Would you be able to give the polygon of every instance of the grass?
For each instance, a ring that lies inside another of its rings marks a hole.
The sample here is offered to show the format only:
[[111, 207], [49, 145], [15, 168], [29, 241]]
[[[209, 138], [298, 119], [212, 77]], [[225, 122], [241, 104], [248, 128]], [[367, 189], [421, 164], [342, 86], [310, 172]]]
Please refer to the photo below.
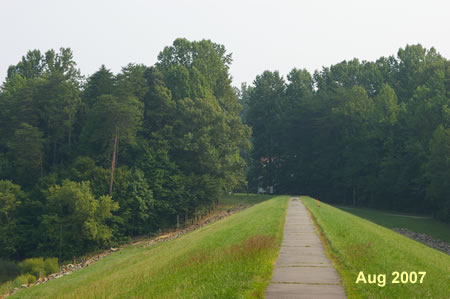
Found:
[[0, 285], [0, 297], [5, 294], [10, 292], [15, 287], [13, 283], [14, 282], [10, 280], [5, 282], [1, 284]]
[[252, 194], [248, 194], [238, 193], [237, 194], [227, 195], [223, 196], [219, 201], [219, 203], [218, 208], [224, 210], [230, 209], [234, 207], [238, 207], [239, 205], [243, 205], [249, 207], [267, 200], [274, 197], [272, 195]]
[[12, 298], [44, 297], [49, 298], [167, 298], [210, 298], [263, 297], [265, 288], [269, 281], [281, 242], [288, 197], [277, 197], [256, 205], [177, 239], [147, 248], [140, 246], [130, 246], [105, 258], [99, 262], [65, 277], [18, 292]]
[[[333, 261], [343, 281], [348, 298], [450, 298], [450, 256], [407, 238], [388, 229], [339, 209], [323, 203], [318, 208], [314, 199], [307, 197], [302, 197], [303, 201], [313, 216], [323, 236], [326, 240], [326, 250]], [[426, 271], [426, 275], [422, 283], [404, 283], [392, 284], [394, 270], [400, 272]], [[355, 283], [360, 271], [363, 271], [367, 279], [367, 274], [386, 274], [386, 285], [382, 287], [375, 284]]]
[[364, 208], [360, 208], [337, 206], [337, 208], [344, 210], [359, 217], [367, 219], [379, 225], [389, 228], [399, 227], [400, 228], [407, 228], [414, 232], [423, 233], [446, 242], [450, 243], [450, 225], [436, 220], [430, 217], [426, 217], [415, 215], [402, 214], [390, 211], [384, 211]]

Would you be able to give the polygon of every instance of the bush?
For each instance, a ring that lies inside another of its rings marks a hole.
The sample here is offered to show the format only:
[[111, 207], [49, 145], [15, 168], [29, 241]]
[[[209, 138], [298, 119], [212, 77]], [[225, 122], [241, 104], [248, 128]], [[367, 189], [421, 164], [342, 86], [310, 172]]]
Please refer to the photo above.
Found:
[[26, 259], [19, 264], [21, 271], [22, 274], [30, 274], [38, 278], [45, 275], [44, 263], [44, 259], [41, 257], [37, 258], [32, 258]]
[[33, 283], [36, 281], [36, 277], [33, 275], [26, 273], [27, 274], [23, 274], [15, 278], [15, 279], [13, 282], [14, 287], [20, 287], [21, 285]]
[[15, 288], [12, 281], [8, 281], [0, 285], [0, 297], [8, 293]]
[[41, 257], [37, 258], [32, 258], [26, 259], [19, 264], [22, 274], [30, 274], [38, 278], [54, 273], [59, 271], [58, 258], [46, 258], [45, 260]]
[[58, 258], [46, 258], [44, 261], [44, 266], [45, 274], [46, 276], [51, 274], [54, 273], [59, 272]]

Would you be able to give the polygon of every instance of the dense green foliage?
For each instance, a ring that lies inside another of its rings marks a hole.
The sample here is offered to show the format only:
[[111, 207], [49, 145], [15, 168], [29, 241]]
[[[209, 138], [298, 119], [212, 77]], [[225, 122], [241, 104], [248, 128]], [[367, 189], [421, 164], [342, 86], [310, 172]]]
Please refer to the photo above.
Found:
[[184, 222], [212, 207], [220, 195], [245, 184], [245, 163], [239, 153], [249, 148], [250, 129], [242, 123], [240, 116], [241, 106], [232, 87], [229, 72], [231, 57], [222, 46], [207, 40], [191, 42], [181, 38], [162, 51], [155, 66], [128, 64], [117, 76], [103, 66], [95, 73], [86, 79], [81, 76], [70, 49], [51, 50], [43, 54], [37, 50], [28, 52], [17, 65], [10, 67], [0, 93], [0, 256], [16, 259], [33, 256], [58, 256], [64, 260], [100, 248], [106, 247], [135, 235], [152, 233], [162, 228]]
[[19, 264], [20, 269], [22, 274], [30, 274], [37, 278], [44, 277], [50, 274], [55, 273], [59, 271], [59, 267], [57, 258], [49, 258], [45, 259], [41, 258], [32, 258], [26, 259]]
[[[302, 197], [304, 203], [311, 213], [327, 241], [327, 250], [343, 281], [348, 298], [446, 298], [450, 292], [450, 256], [443, 252], [431, 248], [364, 219], [358, 217], [323, 203], [317, 208], [314, 198]], [[409, 283], [401, 283], [400, 278], [397, 283], [393, 283], [395, 276], [391, 274], [396, 271], [409, 273], [422, 271], [427, 272], [421, 284], [418, 278], [416, 283], [406, 280]], [[356, 282], [360, 270], [364, 272], [366, 279], [368, 274], [386, 274], [386, 284], [382, 287], [375, 283]]]
[[[50, 282], [19, 291], [11, 298], [128, 298], [132, 297], [153, 298], [263, 298], [265, 289], [271, 277], [273, 268], [281, 243], [288, 197], [284, 196], [267, 200], [212, 224], [169, 242], [164, 242], [147, 248], [143, 244], [127, 247], [86, 268]], [[248, 198], [250, 202], [260, 201], [263, 197]], [[247, 202], [245, 195], [231, 200], [240, 199]], [[231, 202], [226, 200], [227, 206]]]
[[38, 279], [59, 271], [60, 269], [58, 262], [58, 258], [41, 258], [29, 258], [24, 260], [18, 264], [12, 261], [4, 260], [0, 260], [0, 295], [4, 295], [7, 294], [15, 288], [18, 288], [25, 284], [29, 284], [33, 283]]
[[450, 222], [450, 63], [432, 48], [428, 50], [419, 45], [412, 45], [399, 50], [397, 56], [382, 57], [374, 62], [353, 60], [326, 67], [312, 75], [305, 70], [294, 69], [288, 74], [286, 82], [277, 72], [267, 71], [256, 77], [253, 86], [245, 86], [241, 89], [240, 98], [244, 108], [244, 120], [253, 128], [253, 150], [247, 154], [250, 167], [248, 178], [251, 190], [256, 191], [258, 187], [273, 186], [276, 193], [309, 194], [325, 201], [398, 210], [430, 213], [442, 220]]
[[[0, 259], [0, 290], [3, 283], [16, 277], [20, 274], [20, 268], [18, 264], [16, 262], [8, 260]], [[0, 295], [1, 294], [5, 293], [0, 291]]]
[[[345, 61], [312, 73], [294, 68], [284, 80], [277, 72], [267, 71], [257, 77], [251, 86], [243, 85], [240, 91], [232, 87], [229, 69], [232, 59], [223, 46], [207, 40], [192, 42], [179, 38], [160, 53], [155, 66], [129, 64], [115, 75], [104, 66], [87, 78], [80, 75], [70, 49], [50, 50], [43, 54], [39, 50], [29, 51], [18, 64], [10, 67], [0, 91], [0, 257], [18, 259], [35, 256], [56, 256], [67, 259], [126, 240], [133, 236], [152, 233], [169, 226], [180, 225], [212, 208], [221, 194], [236, 190], [244, 190], [248, 179], [250, 191], [271, 186], [278, 193], [310, 194], [323, 200], [356, 205], [428, 213], [450, 222], [450, 62], [432, 48], [428, 50], [419, 45], [408, 46], [398, 51], [397, 57], [382, 57], [375, 62]], [[250, 151], [251, 130], [253, 147]], [[246, 178], [246, 160], [249, 167]]]

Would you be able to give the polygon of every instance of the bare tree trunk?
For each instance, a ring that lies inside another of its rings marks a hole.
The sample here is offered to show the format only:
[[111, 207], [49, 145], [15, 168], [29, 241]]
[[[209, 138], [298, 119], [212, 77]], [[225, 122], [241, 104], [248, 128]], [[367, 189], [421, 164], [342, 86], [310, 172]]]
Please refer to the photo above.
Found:
[[[118, 163], [118, 156], [119, 152], [118, 154], [119, 146], [119, 139], [117, 139], [116, 152], [116, 160], [115, 158], [116, 162], [115, 167], [117, 167]], [[116, 135], [118, 135], [117, 133]]]
[[116, 134], [114, 140], [114, 145], [112, 161], [111, 167], [110, 182], [109, 194], [112, 195], [113, 186], [114, 174], [115, 169], [116, 165], [116, 154], [118, 139], [117, 131], [116, 129]]

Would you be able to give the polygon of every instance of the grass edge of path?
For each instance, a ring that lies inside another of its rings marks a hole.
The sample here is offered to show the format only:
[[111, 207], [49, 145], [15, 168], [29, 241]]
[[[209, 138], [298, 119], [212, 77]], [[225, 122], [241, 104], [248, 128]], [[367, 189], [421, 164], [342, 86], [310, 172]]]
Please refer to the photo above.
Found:
[[[279, 255], [284, 236], [284, 226], [285, 226], [287, 210], [289, 205], [290, 198], [289, 196], [285, 203], [284, 211], [282, 217], [282, 221], [280, 222], [277, 247], [275, 253], [272, 258], [271, 265], [271, 271], [264, 277], [262, 277], [262, 282], [254, 281], [255, 287], [253, 291], [249, 291], [245, 296], [247, 298], [252, 298], [262, 296], [261, 298], [265, 298], [265, 294], [266, 290], [270, 283], [275, 265]], [[275, 196], [270, 199], [272, 199], [280, 196]]]
[[[315, 216], [310, 210], [306, 204], [304, 204], [305, 207], [320, 239], [326, 256], [330, 260], [337, 271], [340, 277], [341, 282], [343, 286], [347, 297], [356, 298], [364, 298], [359, 295], [355, 289], [351, 287], [353, 283], [353, 278], [350, 278], [350, 273], [346, 269], [340, 262], [336, 255], [333, 252], [328, 240], [325, 236], [323, 232], [323, 228], [318, 224]], [[300, 197], [303, 203], [304, 197]]]
[[[450, 256], [365, 219], [341, 210], [322, 202], [318, 208], [315, 199], [306, 196], [302, 198], [305, 205], [309, 209], [321, 232], [327, 240], [326, 244], [329, 256], [341, 276], [348, 298], [450, 298]], [[424, 280], [408, 281], [407, 277], [399, 282], [398, 277], [399, 272], [408, 274], [414, 272], [418, 273], [425, 272], [426, 276]], [[376, 281], [358, 281], [361, 273], [365, 275], [367, 280], [368, 275], [377, 276]], [[379, 284], [378, 278], [381, 274], [386, 283]]]

